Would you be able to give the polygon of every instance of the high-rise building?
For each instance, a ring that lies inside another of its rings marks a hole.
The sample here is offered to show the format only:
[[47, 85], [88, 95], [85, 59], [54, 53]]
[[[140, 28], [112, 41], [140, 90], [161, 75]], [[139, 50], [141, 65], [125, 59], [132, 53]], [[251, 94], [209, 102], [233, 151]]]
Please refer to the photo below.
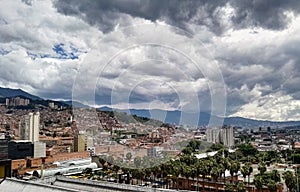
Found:
[[230, 147], [234, 146], [234, 134], [233, 127], [224, 127], [220, 130], [222, 130], [222, 142], [225, 146]]
[[209, 128], [206, 130], [206, 134], [207, 142], [214, 143], [214, 144], [219, 143], [221, 142], [220, 133], [220, 129], [218, 128]]
[[12, 97], [14, 98], [6, 98], [6, 106], [28, 106], [30, 104], [30, 100], [26, 98], [16, 97]]
[[28, 140], [32, 142], [36, 142], [39, 141], [39, 135], [40, 117], [40, 113], [38, 112], [34, 113], [30, 113], [22, 118], [19, 125], [19, 139], [22, 140]]
[[55, 108], [55, 103], [54, 102], [50, 102], [49, 105], [50, 108], [53, 109]]
[[211, 128], [207, 129], [206, 133], [207, 141], [213, 143], [221, 143], [226, 146], [229, 147], [235, 146], [234, 145], [234, 134], [233, 127], [223, 127], [221, 128]]
[[79, 134], [75, 136], [74, 139], [74, 152], [81, 152], [86, 150], [86, 136], [83, 134]]

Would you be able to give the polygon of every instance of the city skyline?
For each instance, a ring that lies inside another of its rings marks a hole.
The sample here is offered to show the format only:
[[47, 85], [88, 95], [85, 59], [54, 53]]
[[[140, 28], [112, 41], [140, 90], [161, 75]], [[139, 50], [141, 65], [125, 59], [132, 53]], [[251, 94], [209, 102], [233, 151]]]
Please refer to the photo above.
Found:
[[298, 84], [300, 55], [299, 57], [300, 5], [298, 1], [241, 1], [234, 0], [218, 2], [200, 1], [110, 1], [27, 1], [2, 2], [0, 10], [0, 69], [0, 87], [19, 88], [38, 96], [51, 99], [74, 99], [93, 106], [111, 105], [118, 108], [125, 108], [179, 110], [190, 112], [211, 111], [216, 115], [237, 116], [256, 119], [281, 121], [288, 120], [299, 120], [300, 108], [300, 99]]

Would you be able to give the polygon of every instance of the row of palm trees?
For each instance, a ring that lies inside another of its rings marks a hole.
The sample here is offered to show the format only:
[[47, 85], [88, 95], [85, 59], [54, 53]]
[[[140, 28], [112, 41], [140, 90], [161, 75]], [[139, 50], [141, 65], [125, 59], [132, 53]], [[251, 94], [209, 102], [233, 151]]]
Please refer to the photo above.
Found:
[[279, 170], [273, 170], [269, 172], [267, 172], [267, 168], [265, 162], [260, 162], [258, 165], [258, 169], [259, 173], [255, 175], [254, 180], [254, 182], [253, 180], [255, 186], [258, 190], [262, 190], [265, 185], [269, 190], [271, 192], [277, 192], [278, 186], [278, 182], [282, 181], [281, 180], [281, 177], [279, 172], [277, 171]]
[[[202, 186], [198, 188], [205, 189], [205, 181], [209, 181], [226, 184], [226, 191], [244, 191], [246, 183], [248, 186], [250, 182], [250, 176], [253, 172], [253, 168], [249, 162], [242, 164], [238, 160], [243, 155], [248, 161], [252, 158], [258, 159], [259, 162], [258, 167], [259, 174], [255, 175], [253, 183], [258, 190], [267, 187], [271, 192], [277, 190], [278, 182], [280, 182], [280, 175], [278, 171], [267, 172], [266, 164], [264, 160], [277, 159], [278, 153], [274, 152], [262, 153], [258, 153], [256, 149], [249, 144], [245, 144], [238, 147], [238, 149], [235, 153], [230, 154], [222, 147], [214, 157], [210, 157], [203, 159], [198, 159], [194, 156], [201, 143], [194, 142], [190, 142], [187, 148], [190, 149], [184, 154], [175, 159], [171, 159], [165, 163], [161, 162], [154, 165], [151, 159], [143, 158], [136, 159], [131, 167], [123, 168], [117, 165], [112, 165], [113, 159], [107, 159], [100, 162], [104, 167], [109, 167], [116, 173], [119, 171], [130, 174], [134, 180], [142, 182], [146, 180], [157, 181], [164, 181], [164, 187], [169, 188], [179, 188], [179, 179], [185, 177], [189, 183], [192, 178], [194, 184], [196, 180], [197, 186], [201, 180]], [[286, 183], [288, 182], [287, 186], [292, 189], [295, 182], [295, 176], [292, 180], [291, 174], [287, 173], [284, 176]], [[239, 183], [234, 182], [234, 176], [240, 171], [244, 179], [243, 183]], [[231, 177], [230, 182], [226, 181], [225, 174], [225, 170], [229, 170]], [[148, 167], [146, 168], [139, 168], [141, 167]], [[217, 189], [217, 184], [215, 188]]]
[[204, 159], [198, 159], [192, 155], [184, 155], [179, 158], [175, 160], [171, 160], [165, 163], [152, 167], [142, 169], [138, 169], [122, 168], [123, 172], [129, 172], [132, 176], [132, 177], [141, 181], [146, 179], [157, 180], [165, 180], [165, 188], [176, 188], [175, 183], [178, 188], [178, 178], [182, 177], [186, 178], [188, 182], [192, 179], [197, 181], [197, 187], [201, 178], [202, 184], [202, 191], [205, 187], [205, 181], [209, 180], [215, 182], [215, 183], [219, 182], [226, 183], [225, 172], [227, 170], [229, 170], [231, 176], [230, 180], [232, 184], [234, 179], [233, 178], [240, 170], [244, 178], [248, 177], [248, 182], [253, 169], [249, 163], [245, 163], [242, 167], [239, 161], [235, 160], [231, 160], [222, 156], [217, 154], [213, 157], [209, 157]]

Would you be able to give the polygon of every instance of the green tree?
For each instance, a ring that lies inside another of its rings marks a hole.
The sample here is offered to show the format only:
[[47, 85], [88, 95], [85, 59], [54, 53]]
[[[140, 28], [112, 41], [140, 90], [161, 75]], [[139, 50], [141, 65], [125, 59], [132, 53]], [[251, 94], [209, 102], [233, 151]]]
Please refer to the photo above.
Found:
[[225, 182], [225, 172], [228, 168], [229, 169], [230, 164], [228, 159], [223, 157], [221, 158], [219, 163], [222, 165], [223, 169], [222, 168], [222, 173], [224, 177], [224, 184]]
[[186, 165], [181, 165], [183, 166], [183, 170], [182, 175], [186, 178], [188, 182], [188, 186], [190, 186], [189, 179], [191, 176], [192, 170], [190, 166], [189, 168], [189, 166], [185, 164]]
[[276, 182], [276, 183], [281, 181], [281, 177], [279, 171], [277, 170], [272, 170], [270, 174], [271, 179], [275, 182]]
[[300, 162], [300, 154], [292, 154], [289, 158], [292, 162], [293, 160], [293, 163], [299, 164]]
[[191, 155], [193, 153], [193, 149], [190, 147], [185, 147], [182, 151], [183, 154], [187, 155]]
[[296, 184], [296, 178], [291, 171], [287, 171], [283, 173], [283, 178], [285, 181], [285, 183], [290, 192], [291, 192], [295, 191], [296, 186], [297, 182]]
[[260, 191], [262, 190], [264, 181], [262, 176], [260, 175], [256, 175], [258, 176], [255, 176], [254, 180], [254, 184], [256, 188]]
[[205, 182], [204, 182], [207, 175], [209, 175], [210, 171], [210, 169], [207, 164], [207, 160], [200, 160], [199, 163], [199, 173], [201, 174], [203, 183], [202, 187], [204, 191], [205, 186]]
[[277, 192], [277, 183], [275, 181], [271, 180], [269, 180], [267, 184], [267, 186], [270, 192]]
[[239, 182], [237, 185], [237, 192], [246, 192], [247, 191], [245, 186], [243, 182]]
[[236, 174], [240, 169], [240, 163], [237, 161], [231, 161], [230, 164], [229, 169], [231, 177], [231, 181], [233, 182], [233, 178], [234, 174]]
[[226, 183], [225, 186], [225, 192], [234, 192], [234, 187], [232, 183]]
[[129, 162], [131, 160], [132, 156], [131, 152], [129, 152], [126, 154], [126, 158]]
[[216, 184], [218, 180], [219, 177], [221, 176], [223, 168], [221, 164], [217, 165], [219, 164], [214, 164], [214, 166], [212, 168], [210, 173], [212, 178], [213, 178], [215, 182], [215, 187], [217, 192], [218, 190], [217, 186]]
[[140, 166], [142, 162], [141, 157], [135, 157], [134, 160], [134, 164], [136, 168], [140, 167]]
[[210, 175], [211, 173], [211, 176], [214, 180], [215, 181], [217, 182], [219, 177], [221, 173], [222, 168], [219, 166], [223, 166], [221, 165], [217, 166], [219, 165], [214, 165], [211, 170]]
[[242, 153], [245, 157], [249, 155], [250, 156], [255, 156], [258, 152], [256, 148], [252, 145], [247, 143], [243, 143], [245, 144], [242, 144], [238, 146], [238, 150], [242, 152]]
[[212, 144], [210, 148], [207, 150], [212, 151], [219, 151], [225, 149], [225, 146], [221, 144]]
[[267, 170], [267, 168], [265, 162], [260, 162], [258, 166], [258, 169], [260, 173], [260, 175], [263, 175]]
[[250, 163], [248, 163], [249, 165], [248, 180], [248, 185], [250, 182], [250, 176], [253, 171], [253, 168]]
[[178, 187], [178, 182], [179, 176], [181, 172], [182, 168], [181, 170], [182, 165], [181, 165], [182, 163], [180, 161], [176, 160], [177, 161], [173, 161], [172, 164], [173, 165], [172, 168], [172, 174], [174, 177], [173, 176], [173, 181], [175, 181], [177, 185], [177, 189]]
[[247, 165], [243, 165], [241, 168], [241, 173], [244, 179], [244, 182], [246, 182], [246, 178], [248, 174], [248, 171], [249, 169]]

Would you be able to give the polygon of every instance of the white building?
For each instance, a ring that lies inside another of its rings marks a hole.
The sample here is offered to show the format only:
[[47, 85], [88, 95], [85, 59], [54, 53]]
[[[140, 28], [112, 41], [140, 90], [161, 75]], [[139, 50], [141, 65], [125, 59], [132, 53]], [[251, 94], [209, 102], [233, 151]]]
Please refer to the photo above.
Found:
[[163, 157], [163, 153], [164, 149], [163, 147], [155, 146], [149, 149], [148, 150], [148, 156], [155, 157]]
[[222, 133], [222, 137], [221, 135], [222, 141], [222, 142], [225, 146], [230, 147], [234, 146], [234, 134], [233, 127], [224, 127], [221, 129]]
[[230, 147], [234, 146], [234, 134], [233, 127], [223, 127], [221, 128], [208, 128], [206, 132], [206, 135], [207, 141], [215, 144], [217, 143], [221, 143], [228, 147]]
[[220, 128], [209, 128], [206, 130], [206, 134], [207, 142], [214, 143], [214, 144], [219, 143], [221, 142], [220, 137]]
[[49, 102], [49, 104], [48, 104], [51, 109], [54, 109], [55, 107], [55, 103], [53, 102]]
[[36, 158], [46, 157], [46, 143], [38, 142], [34, 142], [33, 153], [33, 157]]
[[19, 139], [22, 140], [30, 140], [31, 142], [35, 142], [39, 141], [39, 135], [40, 117], [40, 113], [38, 112], [34, 113], [30, 113], [22, 118], [19, 125]]

